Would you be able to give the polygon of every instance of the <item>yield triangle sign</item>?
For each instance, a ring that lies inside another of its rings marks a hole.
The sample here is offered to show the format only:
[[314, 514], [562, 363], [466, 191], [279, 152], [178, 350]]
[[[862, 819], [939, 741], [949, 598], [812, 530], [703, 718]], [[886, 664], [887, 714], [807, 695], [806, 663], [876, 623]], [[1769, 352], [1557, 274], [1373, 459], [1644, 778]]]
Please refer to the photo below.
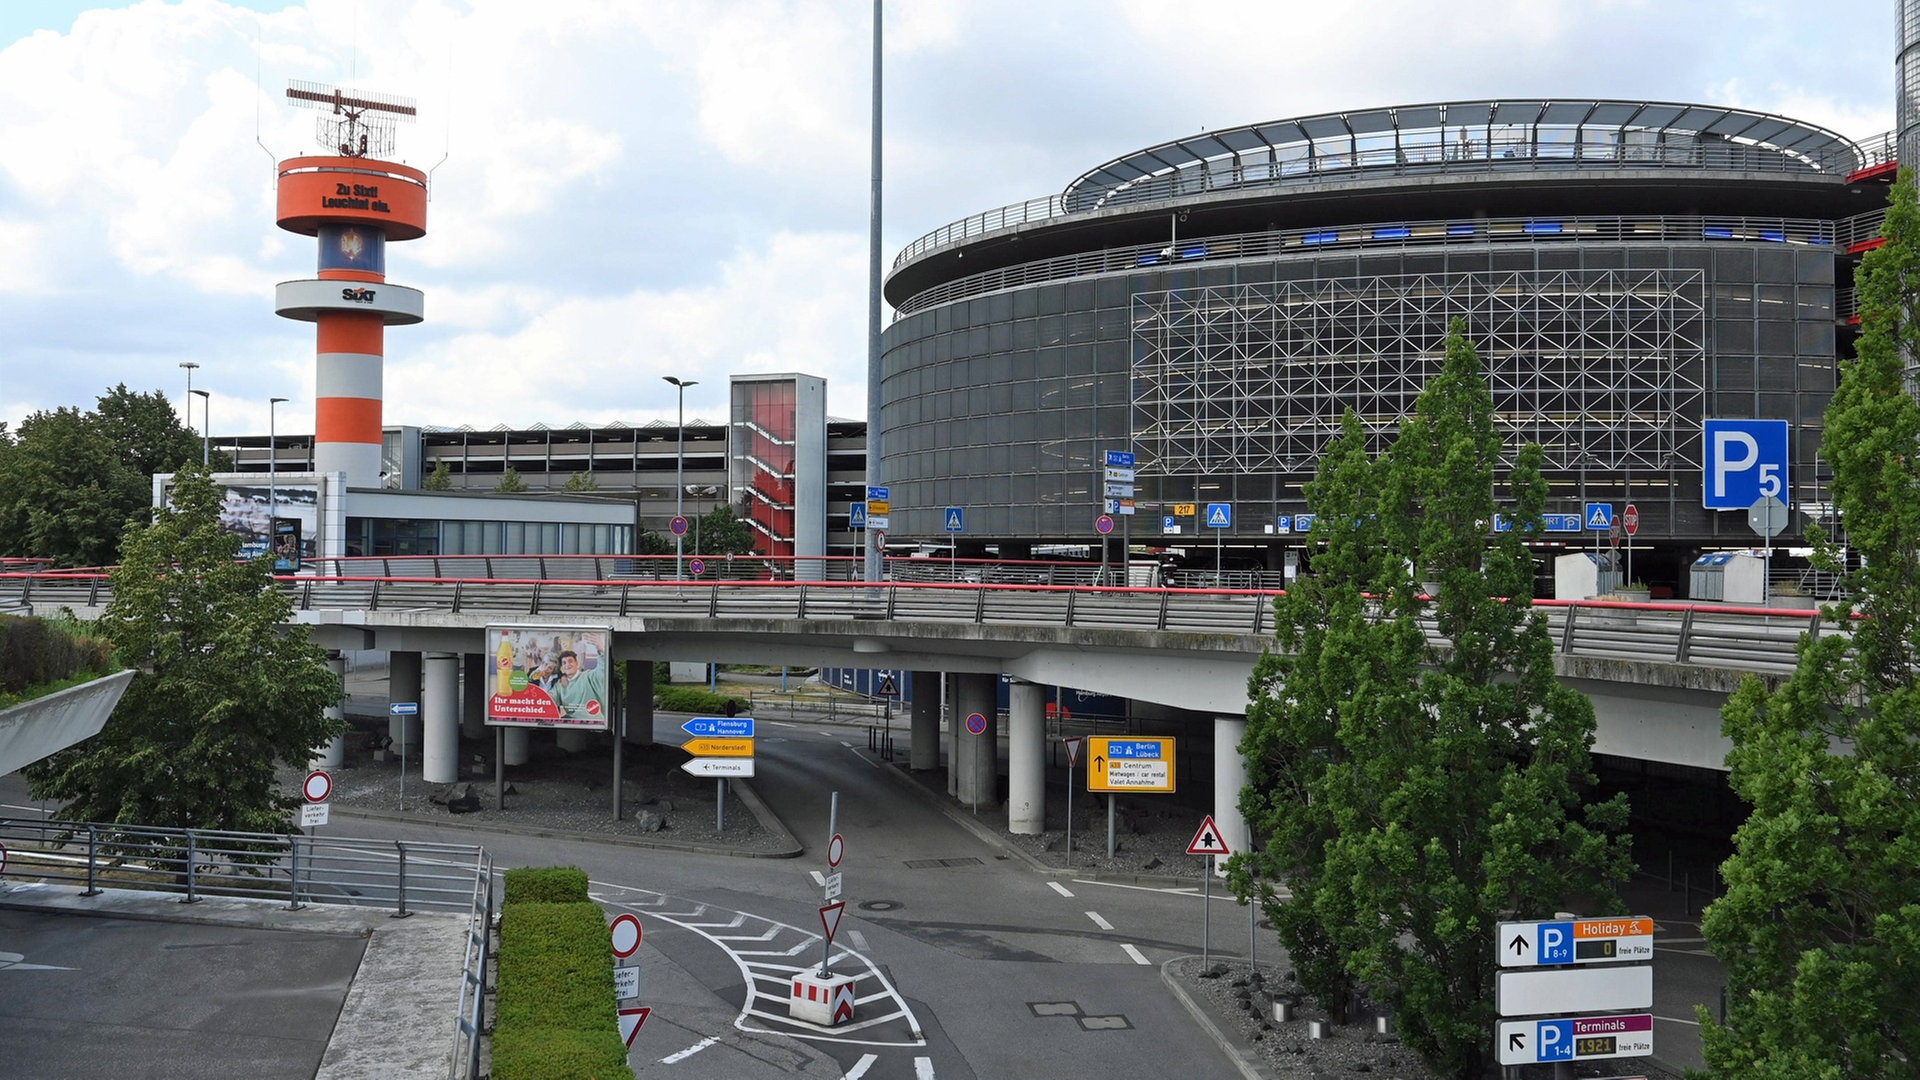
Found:
[[834, 939], [845, 905], [844, 900], [823, 906], [819, 910], [827, 943], [831, 944]]
[[618, 1020], [620, 1031], [626, 1046], [630, 1048], [637, 1034], [648, 1018], [651, 1011], [650, 1007], [634, 1007], [632, 1008], [619, 1008], [618, 1013]]
[[1186, 849], [1186, 853], [1200, 855], [1231, 855], [1230, 848], [1216, 826], [1212, 816], [1208, 815]]
[[1070, 768], [1077, 764], [1077, 758], [1082, 742], [1082, 737], [1070, 737], [1063, 740], [1069, 761]]

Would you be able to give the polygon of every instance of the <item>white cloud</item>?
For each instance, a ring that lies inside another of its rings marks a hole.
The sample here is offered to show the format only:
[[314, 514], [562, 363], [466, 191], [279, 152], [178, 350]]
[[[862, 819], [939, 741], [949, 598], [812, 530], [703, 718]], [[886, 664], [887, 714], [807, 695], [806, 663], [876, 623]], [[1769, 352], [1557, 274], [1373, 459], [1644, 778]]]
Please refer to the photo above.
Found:
[[[660, 374], [699, 378], [687, 411], [720, 419], [727, 373], [791, 369], [827, 376], [835, 415], [864, 415], [870, 4], [827, 0], [570, 0], [562, 7], [500, 0], [312, 0], [263, 13], [213, 0], [148, 1], [84, 14], [69, 31], [0, 42], [0, 317], [0, 421], [63, 404], [87, 405], [116, 381], [179, 395], [181, 359], [202, 363], [199, 384], [216, 387], [215, 428], [265, 430], [267, 397], [282, 396], [281, 431], [311, 430], [312, 329], [272, 315], [272, 284], [312, 273], [313, 242], [274, 228], [271, 160], [313, 149], [315, 114], [285, 103], [288, 78], [414, 96], [421, 118], [398, 131], [401, 160], [435, 172], [427, 238], [389, 248], [389, 275], [426, 291], [429, 322], [388, 334], [387, 417], [395, 422], [492, 426], [668, 418], [672, 405]], [[1052, 192], [1100, 161], [1200, 130], [1337, 109], [1486, 96], [1600, 96], [1714, 102], [1785, 114], [1863, 138], [1892, 126], [1891, 41], [1885, 0], [1676, 4], [1357, 1], [1335, 6], [1228, 0], [915, 0], [886, 10], [886, 251], [970, 214]]]

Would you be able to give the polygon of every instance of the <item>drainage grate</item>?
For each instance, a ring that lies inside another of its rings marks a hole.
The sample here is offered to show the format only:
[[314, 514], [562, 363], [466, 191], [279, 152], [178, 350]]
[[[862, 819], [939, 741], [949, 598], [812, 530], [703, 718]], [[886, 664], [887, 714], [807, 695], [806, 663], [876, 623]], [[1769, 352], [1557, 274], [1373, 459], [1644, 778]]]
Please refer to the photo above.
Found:
[[982, 865], [981, 859], [973, 857], [962, 858], [907, 860], [904, 864], [907, 868], [919, 869], [968, 866], [973, 865]]

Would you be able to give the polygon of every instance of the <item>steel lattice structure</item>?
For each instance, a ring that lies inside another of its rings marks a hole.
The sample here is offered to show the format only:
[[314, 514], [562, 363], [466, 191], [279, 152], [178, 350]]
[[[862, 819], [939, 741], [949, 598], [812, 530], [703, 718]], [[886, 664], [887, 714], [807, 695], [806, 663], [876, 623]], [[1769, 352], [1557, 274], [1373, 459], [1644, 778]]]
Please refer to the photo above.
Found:
[[1134, 398], [1140, 469], [1149, 474], [1311, 473], [1351, 406], [1360, 417], [1374, 452], [1384, 451], [1425, 385], [1440, 372], [1449, 321], [1464, 317], [1486, 369], [1508, 458], [1527, 442], [1543, 446], [1548, 469], [1577, 472], [1673, 469], [1699, 463], [1706, 325], [1702, 273], [1670, 270], [1571, 270], [1563, 271], [1400, 275], [1138, 293], [1134, 300]]

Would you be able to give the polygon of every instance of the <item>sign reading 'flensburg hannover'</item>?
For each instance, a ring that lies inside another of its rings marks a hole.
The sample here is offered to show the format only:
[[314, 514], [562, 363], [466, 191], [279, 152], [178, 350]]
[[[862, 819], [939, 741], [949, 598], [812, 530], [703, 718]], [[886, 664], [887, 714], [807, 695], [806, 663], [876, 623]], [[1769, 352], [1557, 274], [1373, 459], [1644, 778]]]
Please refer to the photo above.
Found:
[[489, 725], [607, 730], [610, 718], [611, 630], [605, 627], [491, 626], [486, 630], [489, 653], [493, 662], [485, 718]]

